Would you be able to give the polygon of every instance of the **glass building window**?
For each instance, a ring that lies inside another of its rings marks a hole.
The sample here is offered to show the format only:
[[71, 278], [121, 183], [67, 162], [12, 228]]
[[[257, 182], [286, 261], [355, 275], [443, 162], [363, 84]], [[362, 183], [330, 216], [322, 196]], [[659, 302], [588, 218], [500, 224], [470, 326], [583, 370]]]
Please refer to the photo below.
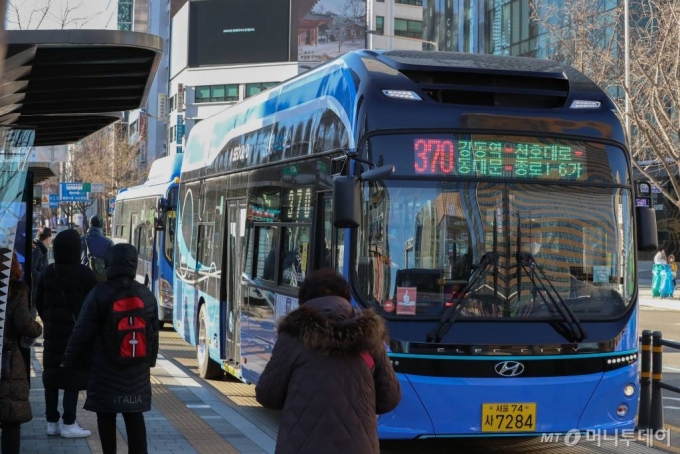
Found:
[[399, 36], [417, 38], [422, 38], [422, 21], [409, 20], [403, 19], [394, 19], [394, 35]]
[[395, 3], [398, 4], [402, 4], [418, 6], [422, 7], [423, 3], [423, 0], [395, 0]]
[[246, 92], [245, 97], [247, 98], [255, 95], [278, 84], [280, 82], [265, 82], [261, 83], [246, 84]]
[[532, 11], [533, 5], [522, 0], [513, 0], [502, 2], [491, 0], [486, 1], [486, 15], [485, 20], [487, 25], [486, 34], [486, 53], [499, 55], [534, 56], [536, 49], [536, 38], [539, 34], [538, 23], [532, 19]]
[[195, 89], [195, 102], [198, 103], [217, 102], [234, 101], [239, 101], [239, 86], [236, 84], [232, 84], [228, 85], [197, 86]]
[[384, 16], [376, 16], [376, 32], [383, 34], [384, 32]]

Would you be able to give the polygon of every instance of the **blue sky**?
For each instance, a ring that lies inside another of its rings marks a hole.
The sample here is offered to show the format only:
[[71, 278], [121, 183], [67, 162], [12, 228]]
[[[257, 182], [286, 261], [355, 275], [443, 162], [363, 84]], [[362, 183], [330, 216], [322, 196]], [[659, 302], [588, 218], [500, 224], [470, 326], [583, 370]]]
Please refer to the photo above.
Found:
[[[5, 25], [7, 29], [49, 29], [72, 28], [95, 29], [116, 29], [117, 0], [7, 0], [13, 5], [8, 5]], [[39, 20], [42, 15], [39, 11], [49, 5], [48, 13], [38, 27]]]

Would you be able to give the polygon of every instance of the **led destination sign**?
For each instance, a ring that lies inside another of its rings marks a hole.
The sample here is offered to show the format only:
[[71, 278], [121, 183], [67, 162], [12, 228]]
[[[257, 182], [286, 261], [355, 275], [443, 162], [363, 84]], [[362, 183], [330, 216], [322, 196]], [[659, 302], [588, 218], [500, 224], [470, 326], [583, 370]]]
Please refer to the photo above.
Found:
[[421, 138], [416, 137], [413, 142], [414, 164], [415, 173], [421, 175], [435, 175], [546, 180], [579, 180], [587, 171], [585, 151], [583, 147], [552, 143], [541, 143], [511, 142], [504, 140], [484, 140]]

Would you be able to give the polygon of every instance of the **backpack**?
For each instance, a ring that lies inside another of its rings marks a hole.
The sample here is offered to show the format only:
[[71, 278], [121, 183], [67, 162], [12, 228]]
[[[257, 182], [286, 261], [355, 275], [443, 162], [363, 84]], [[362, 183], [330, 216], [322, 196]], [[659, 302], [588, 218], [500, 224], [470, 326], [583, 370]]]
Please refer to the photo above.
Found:
[[88, 238], [89, 237], [85, 236], [85, 240], [86, 248], [87, 253], [88, 265], [93, 271], [98, 282], [103, 282], [107, 280], [107, 279], [105, 262], [103, 258], [96, 257], [91, 254], [88, 242]]
[[144, 303], [141, 298], [136, 295], [130, 295], [134, 292], [126, 292], [114, 301], [107, 317], [105, 331], [105, 341], [111, 360], [118, 365], [133, 365], [151, 363], [151, 351], [149, 331], [152, 329], [147, 316]]

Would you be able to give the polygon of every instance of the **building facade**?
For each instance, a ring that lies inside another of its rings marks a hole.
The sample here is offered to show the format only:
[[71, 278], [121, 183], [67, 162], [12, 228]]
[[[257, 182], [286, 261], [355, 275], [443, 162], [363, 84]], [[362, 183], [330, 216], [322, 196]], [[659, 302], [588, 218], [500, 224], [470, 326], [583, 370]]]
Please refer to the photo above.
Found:
[[171, 0], [119, 0], [118, 21], [118, 29], [130, 29], [136, 32], [148, 33], [160, 36], [164, 42], [164, 50], [160, 65], [150, 90], [145, 107], [132, 111], [127, 115], [128, 129], [128, 137], [131, 143], [139, 143], [139, 162], [141, 168], [148, 168], [155, 159], [168, 154], [168, 144], [166, 140], [166, 133], [168, 120], [167, 113], [164, 109], [168, 91], [169, 77], [170, 19]]
[[170, 9], [170, 51], [168, 96], [167, 100], [168, 126], [165, 139], [170, 153], [182, 153], [186, 137], [196, 123], [254, 95], [349, 51], [366, 47], [366, 2], [362, 0], [265, 0], [203, 0], [199, 1], [173, 0]]

